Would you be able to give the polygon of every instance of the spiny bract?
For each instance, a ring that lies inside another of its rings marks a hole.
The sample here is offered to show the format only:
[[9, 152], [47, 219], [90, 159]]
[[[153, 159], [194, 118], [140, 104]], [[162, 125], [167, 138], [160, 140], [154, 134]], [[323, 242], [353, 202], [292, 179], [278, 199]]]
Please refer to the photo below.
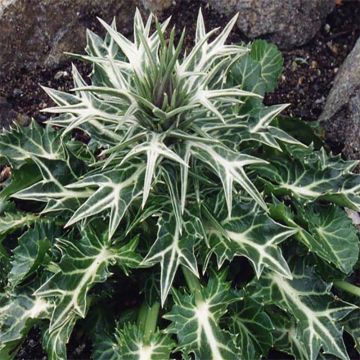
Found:
[[[328, 155], [311, 126], [279, 115], [286, 105], [264, 106], [263, 95], [274, 90], [282, 67], [282, 57], [276, 47], [260, 40], [248, 45], [227, 45], [226, 40], [237, 18], [233, 18], [221, 32], [216, 29], [206, 33], [201, 10], [198, 15], [194, 47], [184, 50], [185, 31], [178, 37], [175, 30], [167, 31], [170, 18], [161, 24], [150, 16], [145, 25], [138, 10], [135, 15], [133, 43], [118, 32], [114, 21], [111, 26], [100, 20], [107, 32], [105, 40], [88, 30], [86, 55], [73, 55], [93, 65], [89, 85], [73, 66], [74, 89], [70, 93], [44, 88], [57, 106], [44, 110], [52, 116], [45, 127], [34, 122], [27, 128], [14, 127], [0, 136], [0, 155], [13, 172], [1, 191], [0, 239], [4, 241], [1, 251], [0, 359], [13, 358], [32, 327], [39, 329], [48, 359], [66, 359], [66, 346], [71, 335], [78, 341], [92, 342], [95, 360], [123, 359], [162, 360], [178, 356], [216, 360], [265, 358], [271, 347], [301, 359], [313, 360], [332, 355], [340, 359], [348, 359], [342, 336], [343, 328], [359, 343], [359, 297], [352, 296], [359, 290], [344, 279], [351, 274], [358, 261], [359, 243], [357, 232], [343, 208], [360, 211], [360, 178], [352, 172], [357, 163]], [[87, 135], [89, 142], [79, 141], [71, 136], [80, 132]], [[336, 298], [331, 290], [333, 281], [338, 288]]]

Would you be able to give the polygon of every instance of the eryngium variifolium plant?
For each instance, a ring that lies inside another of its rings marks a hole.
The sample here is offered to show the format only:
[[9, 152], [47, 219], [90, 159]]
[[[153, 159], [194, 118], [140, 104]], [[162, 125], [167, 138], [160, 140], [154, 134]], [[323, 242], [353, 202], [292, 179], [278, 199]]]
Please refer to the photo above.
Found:
[[[278, 116], [286, 105], [264, 106], [263, 96], [274, 89], [282, 67], [282, 56], [274, 46], [260, 40], [248, 45], [227, 45], [226, 40], [235, 22], [236, 17], [221, 31], [206, 32], [200, 11], [193, 48], [184, 50], [184, 33], [175, 42], [175, 30], [167, 31], [169, 20], [161, 24], [150, 17], [145, 25], [138, 11], [135, 15], [133, 41], [128, 40], [112, 26], [101, 21], [107, 32], [105, 40], [88, 30], [86, 54], [77, 57], [93, 64], [90, 79], [84, 79], [73, 67], [74, 89], [69, 93], [45, 88], [57, 106], [45, 110], [54, 115], [45, 127], [33, 123], [27, 128], [15, 128], [0, 137], [0, 153], [11, 168], [12, 175], [1, 192], [1, 271], [0, 359], [12, 358], [29, 334], [40, 334], [49, 359], [66, 359], [66, 346], [71, 336], [75, 344], [86, 342], [96, 360], [124, 359], [161, 360], [176, 357], [219, 360], [242, 359], [252, 360], [267, 356], [271, 348], [294, 355], [298, 359], [319, 359], [330, 355], [340, 359], [349, 359], [342, 337], [345, 329], [359, 346], [359, 299], [354, 296], [360, 290], [344, 279], [351, 275], [358, 260], [359, 243], [356, 229], [343, 208], [360, 211], [360, 177], [351, 172], [357, 163], [343, 160], [310, 143], [317, 139], [305, 124]], [[81, 131], [91, 139], [87, 144], [71, 137]]]

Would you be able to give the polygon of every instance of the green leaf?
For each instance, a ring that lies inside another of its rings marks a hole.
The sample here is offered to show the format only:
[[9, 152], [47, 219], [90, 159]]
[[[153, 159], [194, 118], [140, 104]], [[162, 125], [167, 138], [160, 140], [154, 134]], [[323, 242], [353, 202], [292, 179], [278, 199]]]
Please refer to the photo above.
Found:
[[106, 210], [110, 210], [109, 235], [111, 238], [116, 230], [127, 209], [136, 198], [140, 196], [142, 189], [144, 167], [137, 165], [131, 165], [113, 170], [112, 171], [87, 177], [75, 183], [68, 185], [68, 189], [84, 189], [85, 192], [87, 188], [98, 187], [96, 191], [92, 192], [88, 199], [76, 210], [68, 222], [66, 226], [69, 226], [81, 220], [100, 213]]
[[14, 212], [7, 212], [3, 214], [2, 214], [0, 218], [0, 235], [5, 235], [18, 229], [20, 229], [24, 227], [29, 226], [33, 223], [38, 219], [38, 215], [30, 213]]
[[228, 319], [226, 319], [226, 324], [229, 324], [229, 329], [231, 333], [238, 335], [237, 342], [241, 354], [240, 358], [246, 360], [260, 359], [262, 356], [266, 356], [273, 343], [273, 338], [272, 331], [274, 327], [269, 317], [260, 304], [249, 298], [245, 298], [245, 300], [240, 303], [236, 303], [230, 307], [229, 312]]
[[136, 146], [123, 158], [122, 163], [135, 156], [142, 153], [146, 153], [147, 158], [143, 192], [143, 198], [142, 207], [144, 207], [147, 199], [149, 195], [152, 182], [155, 172], [156, 166], [158, 159], [165, 158], [169, 159], [182, 165], [186, 167], [188, 166], [178, 155], [167, 147], [163, 142], [164, 136], [154, 133], [149, 135], [147, 141], [141, 144]]
[[169, 359], [175, 344], [173, 340], [167, 335], [159, 331], [156, 331], [149, 340], [144, 340], [144, 334], [136, 325], [126, 324], [122, 328], [118, 328], [116, 332], [116, 339], [118, 344], [119, 354], [119, 359], [138, 360], [146, 359], [151, 360], [160, 360]]
[[81, 199], [90, 195], [87, 191], [72, 191], [64, 186], [78, 178], [78, 172], [82, 173], [82, 163], [78, 161], [74, 161], [74, 163], [70, 164], [71, 157], [64, 160], [51, 160], [34, 158], [34, 161], [37, 165], [43, 179], [28, 187], [24, 188], [12, 195], [12, 197], [23, 200], [30, 200], [47, 203], [47, 205], [42, 213], [57, 211], [65, 211], [70, 210], [79, 205], [80, 199]]
[[24, 279], [33, 273], [37, 268], [43, 264], [45, 255], [49, 248], [54, 237], [54, 229], [52, 225], [37, 223], [34, 227], [26, 231], [19, 239], [19, 245], [13, 250], [13, 259], [11, 262], [11, 269], [8, 276], [8, 280], [11, 286], [14, 287], [21, 283]]
[[324, 162], [317, 154], [316, 159], [317, 164], [312, 164], [313, 159], [305, 158], [301, 162], [294, 159], [292, 162], [283, 159], [272, 162], [272, 164], [265, 167], [256, 164], [256, 171], [260, 173], [266, 185], [266, 192], [277, 195], [289, 195], [304, 202], [318, 200], [324, 200], [329, 201], [341, 206], [346, 206], [355, 210], [360, 210], [360, 180], [357, 175], [350, 173], [341, 166], [338, 170], [335, 166], [331, 166], [328, 161]]
[[282, 71], [283, 63], [283, 58], [280, 52], [275, 45], [269, 43], [263, 40], [255, 40], [252, 45], [250, 55], [253, 59], [259, 62], [261, 66], [261, 76], [265, 83], [266, 92], [270, 92], [274, 90], [277, 85], [277, 81]]
[[47, 318], [51, 309], [51, 304], [40, 297], [31, 296], [28, 292], [24, 291], [24, 292], [13, 293], [8, 296], [1, 294], [0, 313], [0, 350], [6, 346], [10, 346], [15, 343], [21, 341], [34, 323], [35, 320], [39, 318]]
[[309, 359], [307, 351], [305, 346], [301, 337], [301, 330], [296, 324], [296, 320], [293, 318], [289, 318], [284, 315], [277, 312], [272, 316], [272, 320], [274, 324], [274, 346], [277, 350], [293, 355], [296, 359], [303, 360], [307, 360]]
[[119, 345], [113, 337], [107, 333], [103, 332], [97, 336], [93, 346], [92, 359], [97, 360], [118, 360], [120, 357], [120, 352]]
[[37, 158], [52, 160], [63, 159], [64, 157], [64, 150], [63, 145], [60, 140], [60, 133], [56, 131], [48, 124], [44, 129], [33, 120], [28, 127], [22, 127], [18, 126], [10, 131], [6, 131], [0, 135], [0, 154], [7, 159], [10, 164], [15, 168], [19, 168], [28, 161]]
[[307, 222], [309, 230], [312, 235], [310, 241], [314, 240], [307, 246], [318, 255], [329, 262], [331, 262], [338, 268], [345, 273], [350, 273], [357, 261], [359, 256], [359, 241], [356, 229], [352, 222], [345, 212], [345, 211], [335, 206], [308, 206], [303, 211], [303, 219]]
[[178, 292], [174, 292], [174, 300], [175, 304], [169, 313], [163, 316], [172, 322], [167, 331], [176, 335], [178, 339], [179, 348], [186, 356], [190, 354], [195, 354], [196, 359], [210, 359], [225, 360], [238, 359], [238, 350], [235, 344], [236, 340], [236, 336], [221, 328], [220, 325], [221, 319], [226, 312], [229, 305], [234, 302], [240, 300], [239, 295], [231, 292], [229, 283], [225, 282], [225, 273], [219, 273], [210, 277], [207, 287], [201, 288], [201, 299], [196, 299], [196, 294], [182, 294]]
[[[356, 229], [347, 215], [343, 210], [333, 205], [329, 205], [323, 206], [310, 204], [303, 208], [298, 206], [298, 212], [295, 216], [290, 209], [286, 208], [284, 204], [278, 203], [271, 208], [272, 215], [278, 220], [283, 222], [287, 225], [297, 230], [295, 237], [307, 247], [311, 251], [326, 261], [332, 263], [344, 273], [350, 273], [357, 261], [359, 254], [359, 242]], [[305, 224], [304, 227], [299, 224]]]
[[214, 170], [220, 179], [222, 183], [228, 208], [229, 216], [231, 215], [232, 203], [232, 198], [234, 190], [233, 185], [234, 182], [238, 183], [262, 208], [267, 209], [267, 207], [262, 197], [254, 185], [244, 171], [244, 167], [248, 165], [255, 164], [264, 163], [263, 160], [244, 154], [238, 154], [223, 146], [213, 145], [212, 146], [201, 143], [191, 143], [192, 150], [192, 154]]
[[61, 333], [67, 328], [74, 318], [80, 317], [84, 318], [88, 309], [88, 303], [89, 301], [88, 292], [96, 283], [103, 282], [109, 277], [108, 265], [118, 263], [125, 268], [136, 266], [139, 261], [138, 257], [133, 253], [136, 241], [122, 247], [114, 247], [110, 244], [106, 233], [99, 237], [88, 224], [87, 229], [81, 228], [82, 236], [77, 240], [59, 239], [58, 244], [63, 254], [56, 273], [49, 278], [40, 288], [35, 291], [36, 296], [54, 301], [55, 305], [52, 314], [49, 330], [50, 336], [55, 331]]
[[211, 210], [205, 209], [205, 217], [209, 221], [204, 225], [207, 235], [210, 249], [209, 250], [206, 263], [212, 254], [216, 254], [218, 265], [220, 268], [226, 260], [231, 260], [236, 256], [244, 256], [250, 260], [256, 272], [257, 277], [260, 277], [264, 268], [270, 269], [286, 277], [291, 277], [291, 273], [278, 245], [297, 231], [279, 224], [275, 222], [264, 212], [252, 203], [244, 204], [237, 200], [233, 206], [232, 214], [229, 218], [220, 203], [216, 204], [214, 215]]
[[312, 269], [303, 262], [298, 264], [293, 273], [293, 280], [287, 279], [276, 273], [271, 272], [265, 273], [257, 284], [258, 289], [255, 296], [265, 302], [274, 304], [283, 310], [289, 313], [297, 319], [296, 330], [296, 336], [304, 345], [308, 359], [315, 360], [317, 357], [321, 348], [326, 353], [331, 354], [341, 359], [347, 360], [348, 357], [342, 337], [342, 330], [338, 323], [342, 319], [354, 309], [354, 306], [336, 299], [330, 293], [330, 286], [317, 277]]
[[157, 238], [142, 263], [144, 265], [152, 265], [160, 261], [161, 271], [161, 277], [160, 281], [161, 293], [161, 298], [162, 304], [164, 304], [179, 266], [182, 265], [198, 276], [197, 262], [194, 253], [194, 247], [197, 241], [203, 237], [203, 232], [200, 219], [189, 213], [182, 217], [182, 227], [179, 226], [174, 213], [167, 213], [163, 212], [158, 222], [158, 231]]
[[345, 331], [351, 335], [354, 340], [355, 344], [355, 348], [360, 355], [360, 309], [356, 309], [353, 311], [342, 320], [342, 324], [344, 327]]
[[76, 322], [75, 318], [70, 319], [65, 325], [58, 328], [53, 331], [47, 330], [43, 335], [43, 346], [47, 353], [49, 360], [67, 360], [67, 351], [66, 346], [69, 340], [72, 331]]

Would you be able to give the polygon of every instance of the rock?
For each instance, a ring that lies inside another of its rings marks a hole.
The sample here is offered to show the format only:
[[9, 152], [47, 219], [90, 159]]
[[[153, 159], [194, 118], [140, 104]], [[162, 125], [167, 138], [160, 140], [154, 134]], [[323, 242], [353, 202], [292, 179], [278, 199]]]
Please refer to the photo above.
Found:
[[360, 159], [360, 37], [355, 46], [338, 71], [332, 88], [327, 98], [324, 109], [320, 117], [320, 122], [325, 129], [327, 138], [331, 142], [341, 148], [345, 156], [352, 159]]
[[15, 122], [21, 125], [25, 126], [29, 124], [30, 119], [27, 115], [21, 114], [12, 109], [12, 108], [11, 104], [5, 99], [6, 98], [0, 97], [0, 131], [4, 128], [8, 128]]
[[172, 4], [176, 2], [173, 0], [142, 0], [142, 3], [145, 9], [149, 9], [148, 10], [157, 14], [161, 13], [164, 10], [172, 5]]
[[287, 49], [304, 44], [312, 38], [320, 28], [327, 15], [332, 11], [335, 5], [335, 0], [284, 0], [280, 1], [268, 0], [209, 0], [210, 5], [219, 12], [228, 16], [233, 15], [239, 11], [239, 17], [237, 23], [238, 27], [248, 38], [264, 37], [271, 41], [276, 43], [279, 47]]
[[131, 34], [133, 18], [136, 7], [140, 8], [143, 12], [154, 11], [158, 12], [171, 4], [170, 0], [33, 0], [0, 0], [0, 77], [2, 72], [12, 72], [22, 69], [32, 70], [38, 66], [50, 67], [58, 64], [65, 58], [64, 51], [75, 52], [82, 51], [85, 46], [85, 29], [92, 24], [97, 24], [96, 15], [109, 22], [116, 16], [119, 30]]

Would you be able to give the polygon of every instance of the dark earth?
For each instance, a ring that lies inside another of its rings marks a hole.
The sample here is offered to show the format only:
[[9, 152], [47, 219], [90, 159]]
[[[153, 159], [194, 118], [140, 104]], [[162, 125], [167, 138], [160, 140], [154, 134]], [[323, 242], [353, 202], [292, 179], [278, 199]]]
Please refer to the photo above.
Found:
[[[265, 98], [266, 104], [291, 103], [286, 114], [307, 120], [314, 121], [319, 117], [335, 76], [340, 66], [360, 35], [360, 1], [337, 1], [339, 4], [326, 20], [325, 24], [310, 43], [299, 48], [288, 51], [283, 51], [284, 61], [284, 71], [277, 90]], [[5, 98], [14, 111], [32, 117], [41, 122], [47, 119], [46, 115], [42, 114], [40, 110], [52, 104], [38, 84], [66, 91], [72, 87], [71, 76], [71, 58], [70, 60], [54, 69], [39, 68], [32, 72], [21, 70], [14, 75], [1, 75], [0, 80], [0, 97]], [[206, 1], [183, 0], [178, 2], [163, 14], [163, 18], [174, 14], [172, 21], [179, 31], [185, 26], [187, 32], [185, 44], [190, 47], [194, 34], [197, 13], [199, 6], [203, 6], [203, 14], [208, 28], [223, 27], [229, 19], [214, 12], [206, 5]], [[47, 359], [42, 349], [39, 329], [33, 329], [15, 358], [19, 360], [34, 360]], [[90, 360], [91, 349], [86, 339], [81, 338], [81, 331], [76, 329], [69, 345], [68, 359]], [[230, 42], [249, 41], [239, 31], [234, 30], [230, 38]], [[94, 16], [88, 19], [88, 28], [100, 33], [102, 32]], [[345, 335], [346, 341], [351, 359], [358, 359], [351, 340]], [[81, 73], [85, 76], [90, 73], [90, 66], [74, 61]], [[285, 354], [271, 352], [268, 359], [291, 359]]]

